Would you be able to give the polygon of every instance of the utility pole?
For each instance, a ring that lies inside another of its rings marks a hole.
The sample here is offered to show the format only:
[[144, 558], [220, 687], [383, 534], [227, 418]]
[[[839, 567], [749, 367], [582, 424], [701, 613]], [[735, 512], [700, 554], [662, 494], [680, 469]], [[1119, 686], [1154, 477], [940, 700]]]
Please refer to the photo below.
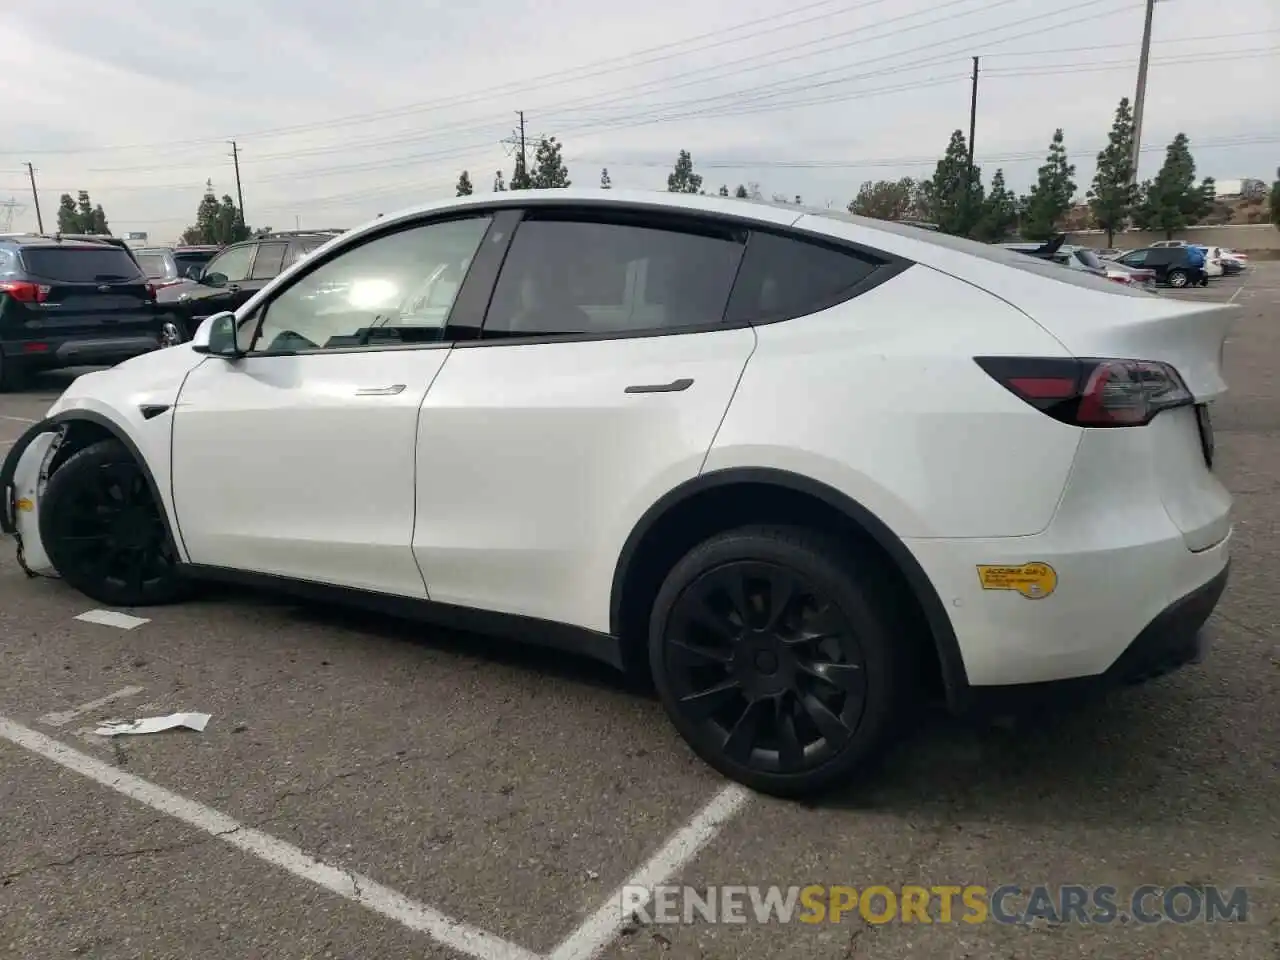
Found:
[[239, 166], [238, 163], [238, 147], [235, 140], [228, 141], [232, 148], [232, 156], [234, 165], [238, 207], [242, 223], [246, 222], [244, 215], [244, 209]]
[[27, 164], [37, 219], [38, 233], [43, 234], [43, 226], [35, 177], [34, 167], [29, 161]]
[[1143, 113], [1146, 89], [1154, 7], [1157, 0], [1146, 0], [1144, 27], [1133, 115], [1133, 150], [1131, 160], [1130, 187], [1136, 184], [1140, 154]]
[[525, 119], [523, 111], [518, 111], [519, 119], [519, 153], [521, 165], [527, 176], [528, 168], [526, 150]]
[[976, 127], [976, 115], [978, 91], [979, 63], [980, 58], [974, 55], [973, 63], [970, 124], [969, 129], [967, 168], [967, 187], [971, 188], [974, 169], [974, 158]]

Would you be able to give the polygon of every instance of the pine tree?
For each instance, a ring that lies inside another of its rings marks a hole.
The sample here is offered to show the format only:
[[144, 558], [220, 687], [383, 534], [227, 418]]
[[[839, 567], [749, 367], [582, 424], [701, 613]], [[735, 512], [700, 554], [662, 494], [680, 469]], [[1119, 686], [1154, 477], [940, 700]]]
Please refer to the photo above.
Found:
[[1132, 157], [1134, 138], [1134, 120], [1128, 97], [1119, 101], [1106, 148], [1097, 155], [1097, 168], [1088, 197], [1095, 224], [1107, 233], [1107, 247], [1112, 246], [1115, 232], [1122, 229], [1131, 214], [1135, 199], [1136, 188], [1132, 185]]
[[74, 234], [80, 232], [80, 223], [75, 201], [70, 194], [64, 193], [60, 198], [57, 214], [57, 232]]
[[612, 185], [610, 177], [607, 168], [602, 168], [600, 182], [600, 189], [611, 189]]
[[697, 194], [701, 189], [703, 179], [700, 175], [694, 174], [691, 154], [686, 150], [680, 150], [673, 171], [668, 177], [668, 192]]
[[729, 197], [730, 193], [727, 185], [723, 185], [719, 188], [718, 195], [721, 197]]
[[1166, 238], [1172, 238], [1173, 233], [1195, 223], [1212, 208], [1214, 197], [1213, 181], [1209, 178], [1197, 188], [1195, 184], [1195, 163], [1189, 148], [1189, 141], [1185, 134], [1179, 133], [1167, 147], [1165, 160], [1155, 179], [1143, 184], [1142, 197], [1134, 212], [1134, 220], [1144, 229], [1164, 232]]
[[569, 187], [571, 183], [568, 177], [568, 171], [562, 159], [562, 146], [555, 137], [541, 139], [535, 155], [535, 163], [530, 184], [534, 188], [540, 189]]
[[97, 235], [106, 236], [111, 236], [111, 234], [104, 210], [101, 204], [96, 204], [92, 212], [90, 228], [87, 232]]
[[1271, 189], [1269, 199], [1270, 217], [1273, 224], [1280, 230], [1280, 179], [1276, 179]]
[[739, 184], [734, 193], [735, 198], [744, 199], [749, 198], [749, 193], [745, 185]]
[[1047, 241], [1057, 232], [1059, 224], [1070, 209], [1076, 188], [1074, 180], [1075, 166], [1069, 163], [1064, 144], [1063, 131], [1059, 128], [1054, 132], [1046, 162], [1039, 168], [1037, 183], [1032, 187], [1026, 203], [1022, 228], [1023, 235], [1028, 241]]
[[1007, 188], [1002, 168], [997, 169], [993, 176], [990, 190], [987, 194], [983, 203], [982, 212], [974, 231], [975, 238], [988, 242], [1001, 242], [1011, 235], [1017, 225], [1019, 204], [1016, 195]]
[[532, 180], [526, 168], [524, 154], [517, 151], [512, 175], [508, 183], [507, 188], [512, 191], [517, 190], [530, 189], [532, 185]]
[[473, 195], [473, 186], [468, 171], [463, 170], [458, 179], [456, 186], [456, 196], [460, 197]]
[[78, 193], [77, 202], [77, 233], [91, 233], [93, 210], [89, 192], [81, 190]]
[[495, 172], [494, 184], [493, 187], [494, 192], [505, 192], [507, 188], [505, 183], [503, 174], [501, 170]]
[[939, 160], [927, 191], [931, 217], [941, 232], [961, 236], [968, 236], [976, 225], [982, 209], [983, 193], [980, 168], [975, 166], [970, 179], [967, 143], [962, 131], [958, 129], [953, 132], [943, 157]]

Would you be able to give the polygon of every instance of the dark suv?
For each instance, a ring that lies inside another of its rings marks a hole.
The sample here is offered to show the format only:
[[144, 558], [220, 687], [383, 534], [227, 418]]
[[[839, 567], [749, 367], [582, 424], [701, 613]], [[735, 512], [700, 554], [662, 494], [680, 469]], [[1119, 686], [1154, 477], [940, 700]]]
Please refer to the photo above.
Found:
[[1207, 275], [1205, 271], [1203, 257], [1197, 257], [1189, 247], [1150, 247], [1129, 252], [1114, 261], [1125, 266], [1147, 270], [1154, 272], [1156, 281], [1177, 288], [1207, 285]]
[[129, 250], [118, 242], [93, 238], [29, 235], [0, 237], [0, 390], [18, 388], [31, 371], [86, 365], [114, 364], [160, 347], [161, 318], [156, 308], [156, 292]]
[[164, 287], [158, 293], [159, 304], [175, 327], [170, 332], [183, 341], [190, 339], [202, 320], [213, 313], [236, 309], [282, 272], [336, 235], [338, 231], [275, 233], [228, 246], [207, 262], [196, 277]]

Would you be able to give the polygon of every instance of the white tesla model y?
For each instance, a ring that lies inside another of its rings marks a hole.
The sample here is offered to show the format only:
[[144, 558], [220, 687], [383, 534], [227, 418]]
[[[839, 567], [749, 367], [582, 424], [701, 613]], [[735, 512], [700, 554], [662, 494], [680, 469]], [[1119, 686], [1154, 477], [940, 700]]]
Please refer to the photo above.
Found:
[[667, 713], [695, 752], [724, 774], [765, 792], [798, 795], [846, 778], [897, 730], [893, 719], [933, 686], [959, 711], [984, 694], [1067, 680], [1122, 681], [1149, 676], [1196, 658], [1201, 627], [1223, 591], [1228, 565], [1230, 497], [1213, 472], [1212, 402], [1223, 393], [1222, 348], [1234, 308], [1154, 296], [1017, 254], [933, 232], [824, 211], [699, 196], [568, 189], [465, 197], [386, 216], [330, 241], [235, 311], [208, 317], [191, 340], [79, 378], [9, 453], [2, 472], [4, 529], [20, 538], [22, 555], [104, 605], [137, 606], [175, 601], [208, 577], [267, 583], [456, 626], [508, 633], [651, 675]]

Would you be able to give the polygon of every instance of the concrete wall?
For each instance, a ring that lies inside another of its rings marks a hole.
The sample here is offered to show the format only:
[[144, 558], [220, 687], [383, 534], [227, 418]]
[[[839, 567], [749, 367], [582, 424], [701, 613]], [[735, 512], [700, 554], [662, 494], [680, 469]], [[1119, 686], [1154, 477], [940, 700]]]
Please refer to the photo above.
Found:
[[[1271, 224], [1241, 224], [1190, 228], [1176, 233], [1171, 239], [1179, 239], [1210, 246], [1220, 246], [1255, 255], [1260, 259], [1280, 259], [1280, 230]], [[1167, 239], [1162, 232], [1138, 231], [1125, 231], [1114, 235], [1113, 246], [1119, 249], [1133, 249], [1149, 246], [1152, 242]], [[1095, 248], [1106, 247], [1106, 234], [1098, 231], [1082, 231], [1069, 234], [1067, 242]]]

